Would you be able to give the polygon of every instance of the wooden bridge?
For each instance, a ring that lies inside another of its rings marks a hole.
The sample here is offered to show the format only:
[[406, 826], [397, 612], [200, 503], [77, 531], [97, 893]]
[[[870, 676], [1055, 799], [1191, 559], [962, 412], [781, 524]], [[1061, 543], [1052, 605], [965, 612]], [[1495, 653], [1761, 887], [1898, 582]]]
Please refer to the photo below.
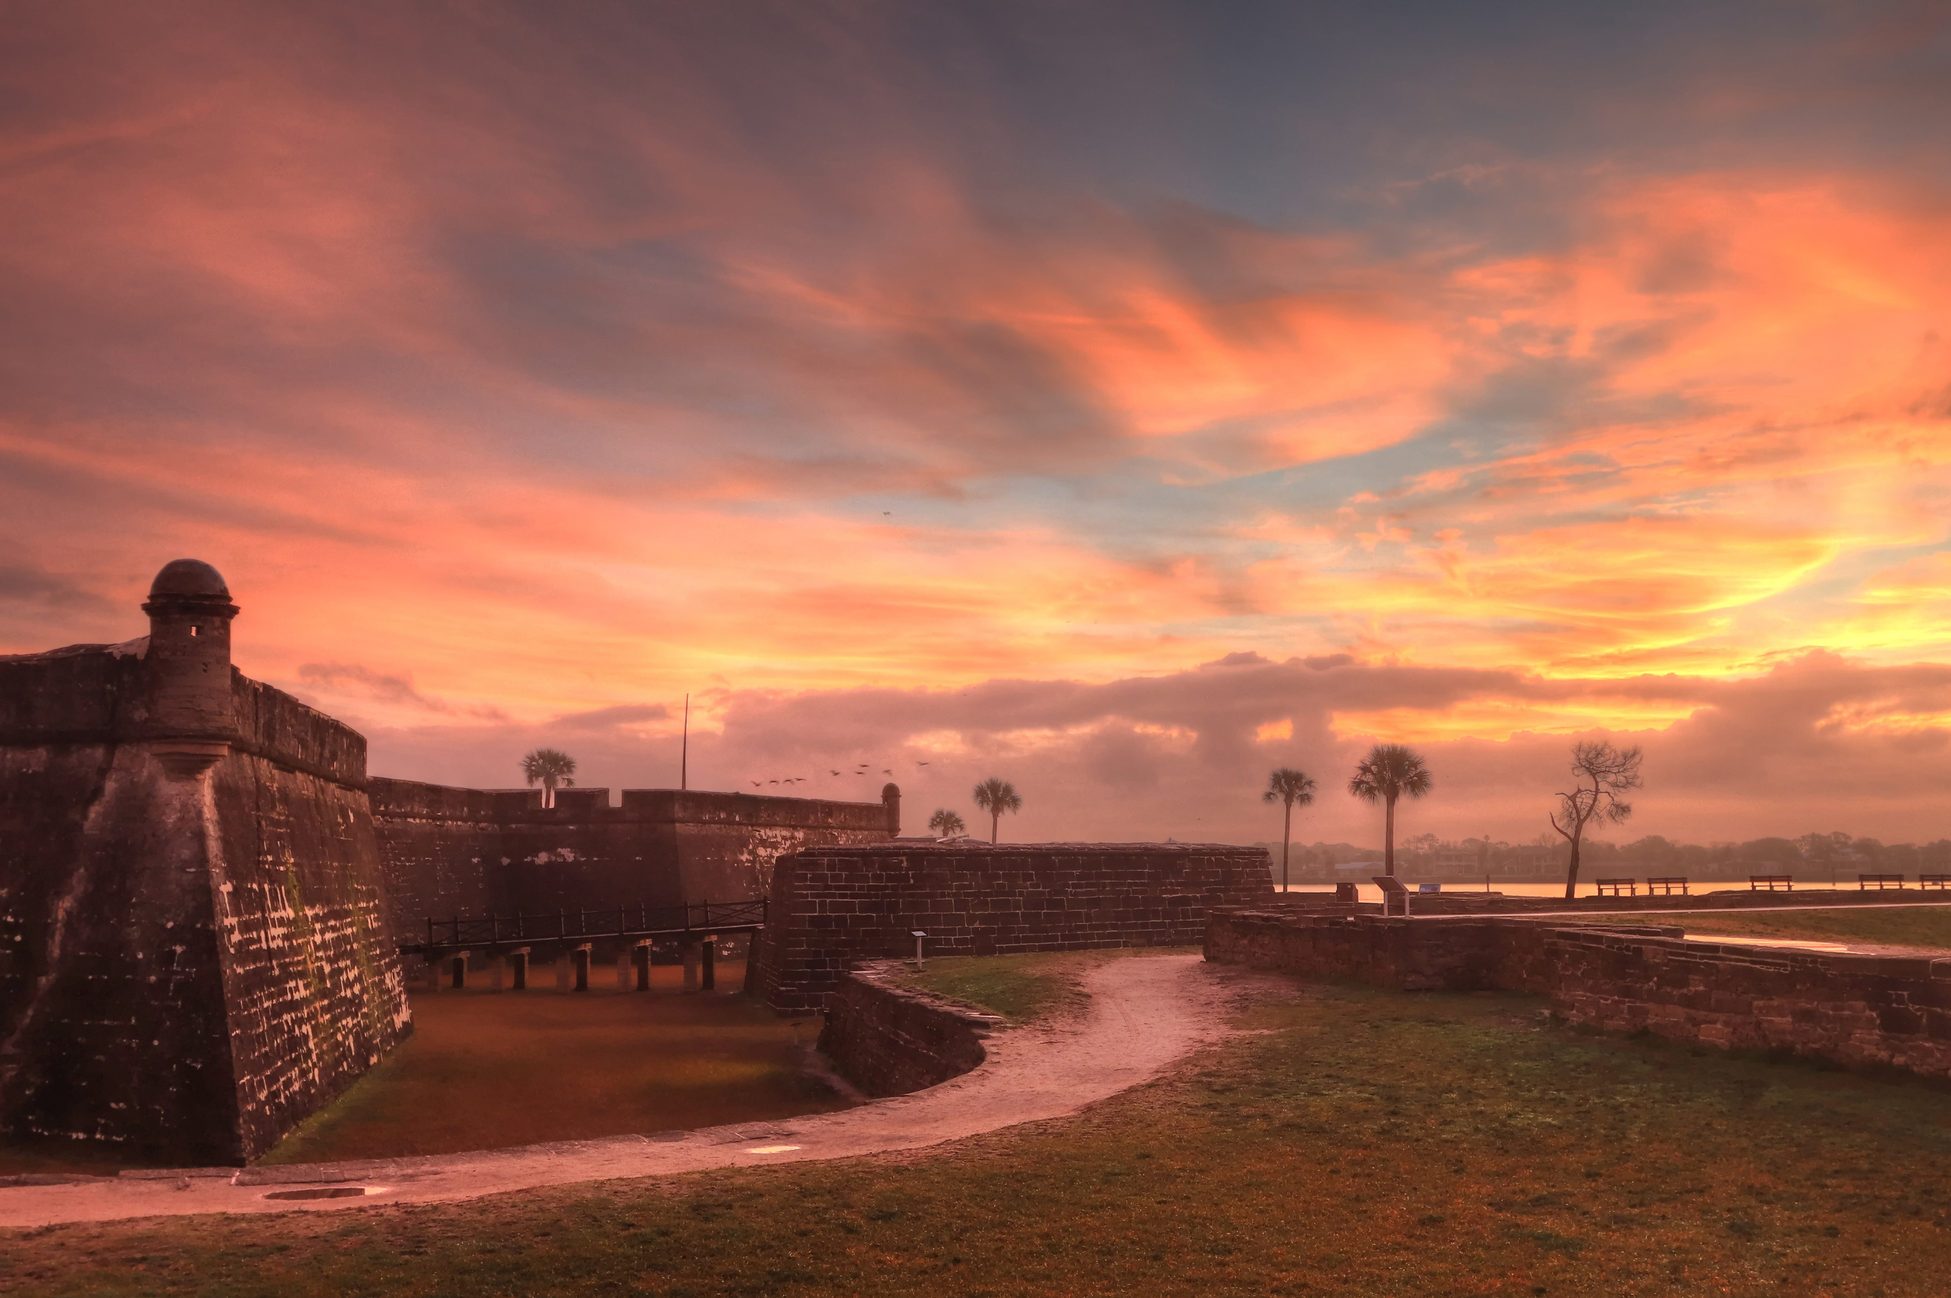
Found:
[[453, 989], [465, 988], [469, 961], [477, 953], [488, 956], [495, 991], [512, 975], [512, 990], [526, 990], [530, 954], [538, 947], [555, 952], [558, 989], [587, 991], [592, 948], [599, 942], [618, 946], [618, 988], [649, 991], [651, 943], [658, 939], [678, 939], [683, 949], [686, 990], [715, 990], [715, 939], [727, 934], [762, 930], [766, 920], [767, 900], [758, 898], [740, 901], [568, 910], [551, 913], [427, 918], [425, 940], [399, 944], [402, 956], [421, 955], [429, 970], [428, 990], [438, 991], [444, 974]]

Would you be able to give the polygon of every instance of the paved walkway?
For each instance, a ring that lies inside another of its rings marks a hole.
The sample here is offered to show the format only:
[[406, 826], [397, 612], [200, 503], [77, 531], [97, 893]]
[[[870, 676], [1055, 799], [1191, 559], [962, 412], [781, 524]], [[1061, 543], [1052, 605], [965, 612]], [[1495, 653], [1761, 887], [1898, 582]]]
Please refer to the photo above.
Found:
[[[934, 1088], [837, 1112], [768, 1123], [407, 1159], [198, 1171], [0, 1188], [0, 1228], [197, 1214], [343, 1210], [369, 1205], [442, 1202], [558, 1185], [921, 1149], [1016, 1125], [1064, 1116], [1148, 1080], [1194, 1049], [1227, 1034], [1232, 981], [1191, 953], [1109, 959], [1084, 975], [1090, 1001], [1084, 1013], [1054, 1024], [1009, 1030], [988, 1039], [988, 1059], [977, 1070]], [[271, 1198], [290, 1193], [336, 1197]]]

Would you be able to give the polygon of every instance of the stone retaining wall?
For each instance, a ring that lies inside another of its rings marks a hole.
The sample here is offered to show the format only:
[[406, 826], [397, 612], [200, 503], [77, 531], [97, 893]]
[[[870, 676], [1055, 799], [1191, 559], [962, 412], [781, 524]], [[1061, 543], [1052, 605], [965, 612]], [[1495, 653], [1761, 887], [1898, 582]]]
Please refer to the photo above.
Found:
[[911, 841], [805, 850], [779, 859], [767, 921], [748, 986], [770, 1005], [787, 1013], [819, 1010], [847, 968], [859, 961], [905, 955], [914, 949], [913, 930], [923, 930], [929, 953], [982, 955], [1131, 946], [1191, 945], [1201, 941], [1211, 909], [1268, 902], [1273, 895], [1267, 854], [1264, 849], [1192, 844], [1040, 844], [1000, 846], [959, 840], [953, 842]]
[[1207, 959], [1319, 978], [1349, 979], [1404, 990], [1518, 990], [1547, 996], [1555, 1013], [1569, 1022], [1615, 1031], [1635, 1031], [1732, 1048], [1776, 1050], [1853, 1065], [1889, 1066], [1951, 1079], [1951, 958], [1876, 956], [1685, 940], [1674, 927], [1579, 927], [1497, 919], [1430, 920], [1298, 915], [1264, 910], [1217, 912], [1208, 923]]
[[828, 999], [826, 1020], [819, 1039], [819, 1049], [830, 1058], [841, 1075], [868, 1094], [876, 1097], [903, 1094], [933, 1086], [975, 1069], [985, 1058], [983, 1039], [1003, 1022], [997, 1017], [898, 985], [899, 965], [879, 961], [844, 974]]

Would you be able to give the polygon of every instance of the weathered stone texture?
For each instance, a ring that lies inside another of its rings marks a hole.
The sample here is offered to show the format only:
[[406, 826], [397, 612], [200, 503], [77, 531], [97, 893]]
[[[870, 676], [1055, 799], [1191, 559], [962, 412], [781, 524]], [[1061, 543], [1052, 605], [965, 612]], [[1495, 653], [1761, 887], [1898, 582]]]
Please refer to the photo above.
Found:
[[933, 1086], [974, 1069], [985, 1059], [983, 1039], [1003, 1022], [999, 1018], [898, 985], [896, 965], [872, 963], [843, 975], [830, 996], [818, 1047], [845, 1078], [870, 1096], [902, 1095]]
[[[221, 957], [212, 917], [211, 880], [201, 861], [206, 810], [202, 789], [169, 780], [156, 759], [140, 745], [94, 744], [0, 745], [0, 1035], [0, 1129], [11, 1135], [110, 1141], [156, 1156], [224, 1157], [232, 1153], [237, 1117]], [[9, 685], [0, 666], [0, 694]]]
[[237, 754], [211, 773], [222, 854], [212, 873], [239, 1105], [240, 1157], [268, 1150], [298, 1122], [382, 1058], [409, 1028], [400, 962], [386, 930], [376, 845], [365, 792], [280, 766], [266, 758]]
[[1252, 910], [1217, 912], [1208, 923], [1207, 959], [1321, 978], [1346, 979], [1406, 990], [1508, 989], [1543, 994], [1566, 1021], [1612, 1030], [1639, 1031], [1733, 1048], [1777, 1050], [1854, 1065], [1887, 1065], [1937, 1077], [1951, 1077], [1951, 959], [1860, 955], [1684, 940], [1674, 928], [1555, 926], [1534, 921], [1390, 919]]
[[762, 891], [761, 881], [778, 856], [804, 847], [883, 841], [899, 829], [892, 806], [704, 791], [624, 790], [613, 808], [607, 788], [559, 789], [555, 808], [543, 808], [539, 791], [479, 791], [376, 778], [369, 782], [388, 887], [391, 929], [402, 942], [414, 940], [430, 917], [523, 913], [533, 915], [747, 898]]
[[367, 783], [385, 884], [388, 927], [395, 940], [413, 940], [427, 917], [515, 912], [512, 890], [502, 885], [505, 877], [496, 793], [373, 777]]
[[986, 955], [1055, 950], [1196, 943], [1202, 938], [1210, 909], [1264, 902], [1273, 897], [1267, 855], [1263, 849], [1214, 845], [1156, 844], [1063, 844], [1003, 845], [899, 841], [869, 846], [808, 849], [780, 859], [775, 870], [770, 909], [748, 985], [776, 1009], [797, 1012], [820, 1009], [846, 969], [859, 960], [900, 955], [913, 949], [912, 930], [924, 930], [929, 953]]
[[229, 597], [207, 566], [179, 563], [152, 590], [150, 639], [0, 660], [0, 1129], [13, 1135], [108, 1141], [153, 1158], [234, 1162], [254, 1157], [377, 1060], [410, 1027], [397, 957], [384, 932], [379, 861], [364, 784], [364, 739], [285, 694], [238, 675], [228, 663]]

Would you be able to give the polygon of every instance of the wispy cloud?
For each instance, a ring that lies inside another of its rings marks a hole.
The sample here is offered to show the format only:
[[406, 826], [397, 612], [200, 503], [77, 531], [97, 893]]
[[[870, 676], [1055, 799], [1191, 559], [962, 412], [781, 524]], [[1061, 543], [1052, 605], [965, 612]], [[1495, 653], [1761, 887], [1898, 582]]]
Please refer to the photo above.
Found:
[[[1827, 701], [1793, 744], [1929, 745], [1943, 712], [1851, 693], [1861, 673], [1908, 670], [1951, 650], [1942, 560], [1951, 532], [1951, 195], [1933, 166], [1950, 113], [1941, 18], [1919, 8], [1797, 10], [1757, 29], [1720, 11], [1619, 23], [1432, 10], [1413, 35], [1367, 15], [1117, 4], [1058, 21], [1041, 6], [690, 8], [588, 5], [569, 15], [487, 4], [456, 16], [377, 8], [325, 23], [309, 10], [211, 3], [199, 22], [134, 10], [105, 25], [70, 7], [21, 14], [1, 67], [12, 106], [0, 139], [0, 585], [0, 650], [123, 636], [153, 568], [185, 552], [218, 562], [241, 602], [239, 661], [389, 735], [506, 717], [510, 736], [552, 726], [636, 760], [665, 740], [674, 700], [699, 693], [705, 726], [796, 725], [798, 701], [824, 715], [835, 747], [885, 689], [901, 711], [859, 742], [928, 751], [1068, 755], [1066, 806], [1092, 825], [1176, 763], [1260, 761], [1259, 728], [1335, 749], [1374, 734], [1523, 749], [1531, 737], [1607, 728], [1700, 746], [1719, 684], [1802, 678]], [[1280, 697], [1335, 678], [1337, 706], [1271, 714], [1207, 682], [1215, 661]], [[1076, 700], [1182, 678], [1184, 706], [1103, 710]], [[939, 703], [966, 689], [996, 722], [985, 726]], [[399, 760], [467, 764], [429, 738]]]

